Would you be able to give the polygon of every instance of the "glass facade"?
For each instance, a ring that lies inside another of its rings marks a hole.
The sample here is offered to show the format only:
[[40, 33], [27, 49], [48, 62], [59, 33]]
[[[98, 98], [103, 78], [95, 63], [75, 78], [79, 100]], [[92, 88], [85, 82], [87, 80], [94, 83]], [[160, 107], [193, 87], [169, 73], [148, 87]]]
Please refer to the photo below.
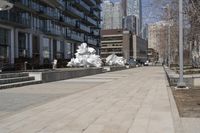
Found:
[[137, 25], [136, 24], [137, 33], [139, 36], [142, 32], [141, 33], [142, 27], [142, 5], [141, 0], [122, 0], [123, 15], [124, 17], [129, 16], [134, 16], [136, 17]]
[[9, 62], [10, 52], [10, 31], [7, 29], [0, 28], [0, 64], [4, 63], [8, 63]]
[[19, 57], [27, 57], [28, 52], [27, 45], [26, 34], [24, 33], [19, 32], [18, 35], [18, 51]]
[[50, 39], [48, 38], [43, 38], [43, 55], [44, 59], [50, 59], [51, 55], [50, 52], [51, 54], [50, 47]]
[[[68, 41], [71, 44], [79, 44], [85, 42], [99, 49], [100, 43], [100, 27], [101, 17], [100, 15], [101, 9], [100, 5], [102, 1], [96, 0], [78, 0], [74, 1], [58, 0], [47, 1], [41, 0], [8, 0], [15, 5], [10, 11], [4, 11], [0, 12], [0, 24], [7, 26], [14, 31], [14, 38], [19, 40], [13, 40], [18, 42], [18, 48], [14, 43], [15, 49], [14, 58], [27, 57], [31, 57], [38, 62], [42, 63], [44, 59], [49, 59], [50, 61], [54, 58], [60, 59], [64, 59], [67, 57], [64, 55], [68, 55], [67, 58], [69, 58], [69, 53], [65, 53], [65, 48], [69, 48], [69, 50], [72, 50], [71, 47], [65, 46]], [[0, 45], [2, 52], [1, 58], [9, 57], [9, 50], [10, 45]]]

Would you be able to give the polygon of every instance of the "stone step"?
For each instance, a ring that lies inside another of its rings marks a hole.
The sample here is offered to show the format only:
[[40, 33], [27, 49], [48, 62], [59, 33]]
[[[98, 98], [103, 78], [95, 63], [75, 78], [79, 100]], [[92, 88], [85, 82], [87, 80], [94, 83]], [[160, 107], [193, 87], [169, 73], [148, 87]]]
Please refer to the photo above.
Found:
[[35, 80], [35, 77], [31, 76], [33, 77], [29, 77], [28, 76], [24, 77], [18, 77], [12, 78], [0, 79], [0, 85], [3, 84], [7, 84], [19, 82], [28, 81]]
[[42, 83], [42, 81], [34, 80], [30, 80], [32, 81], [28, 81], [13, 83], [0, 85], [0, 91], [2, 89], [6, 89], [10, 88], [19, 87], [30, 85], [38, 84]]
[[0, 74], [0, 79], [12, 78], [21, 77], [26, 77], [30, 75], [27, 73], [6, 73], [4, 74]]

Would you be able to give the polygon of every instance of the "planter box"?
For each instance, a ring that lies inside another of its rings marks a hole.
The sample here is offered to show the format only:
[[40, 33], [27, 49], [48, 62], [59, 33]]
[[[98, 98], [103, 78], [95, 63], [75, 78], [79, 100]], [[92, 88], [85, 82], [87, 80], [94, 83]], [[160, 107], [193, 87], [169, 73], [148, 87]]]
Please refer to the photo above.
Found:
[[69, 79], [74, 78], [85, 76], [93, 75], [103, 73], [102, 68], [71, 68], [67, 69], [68, 68], [64, 69], [59, 69], [46, 71], [36, 72], [29, 72], [30, 77], [31, 76], [34, 76], [36, 80], [40, 80], [44, 83], [47, 82], [51, 82], [56, 81]]
[[111, 72], [116, 71], [118, 71], [127, 69], [126, 66], [111, 66], [110, 69]]

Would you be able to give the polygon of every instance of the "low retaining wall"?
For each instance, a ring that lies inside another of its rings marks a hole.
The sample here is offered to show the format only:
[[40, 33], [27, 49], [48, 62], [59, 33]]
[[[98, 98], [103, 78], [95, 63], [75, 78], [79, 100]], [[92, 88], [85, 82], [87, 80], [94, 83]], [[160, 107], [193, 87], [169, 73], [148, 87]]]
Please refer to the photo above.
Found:
[[[200, 87], [200, 75], [184, 75], [184, 81], [188, 87]], [[166, 74], [166, 75], [168, 79], [169, 85], [172, 86], [177, 86], [177, 84], [179, 80], [179, 75], [172, 70], [171, 71], [168, 67], [164, 67]]]
[[30, 77], [31, 76], [34, 76], [36, 80], [40, 80], [44, 83], [47, 82], [51, 82], [56, 81], [69, 79], [74, 78], [85, 76], [93, 75], [103, 73], [102, 68], [79, 68], [81, 69], [74, 68], [76, 69], [70, 68], [69, 70], [67, 69], [55, 70], [51, 71], [37, 72], [29, 72]]
[[111, 66], [110, 69], [111, 72], [116, 71], [118, 71], [127, 69], [126, 66]]
[[[178, 80], [179, 82], [179, 77], [169, 77], [168, 79], [170, 87], [171, 86], [177, 86]], [[194, 79], [189, 77], [183, 79], [186, 84], [186, 86], [191, 87], [195, 86], [194, 85]]]

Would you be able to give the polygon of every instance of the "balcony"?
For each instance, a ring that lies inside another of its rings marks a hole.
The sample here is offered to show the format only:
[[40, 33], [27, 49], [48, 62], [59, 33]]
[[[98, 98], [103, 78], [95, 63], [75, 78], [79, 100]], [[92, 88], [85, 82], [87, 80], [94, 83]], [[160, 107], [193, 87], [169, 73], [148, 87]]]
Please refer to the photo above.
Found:
[[90, 44], [95, 45], [97, 45], [97, 40], [92, 38], [88, 38], [87, 42]]
[[71, 33], [71, 37], [70, 35], [71, 39], [72, 39], [76, 41], [83, 42], [84, 42], [84, 37], [85, 36], [74, 33]]
[[3, 23], [9, 23], [14, 25], [18, 27], [23, 27], [25, 28], [30, 27], [30, 19], [26, 18], [23, 17], [18, 14], [11, 13], [7, 13], [5, 10], [5, 12], [1, 12], [0, 15], [0, 21]]
[[92, 6], [96, 5], [96, 1], [94, 0], [82, 0], [85, 2], [89, 5]]
[[68, 14], [74, 16], [74, 14], [76, 18], [84, 18], [84, 13], [78, 10], [70, 5], [66, 5], [65, 9], [66, 9]]
[[94, 26], [97, 26], [97, 22], [91, 18], [89, 17], [87, 17], [87, 21]]
[[84, 31], [90, 33], [90, 28], [89, 27], [84, 25], [85, 24], [80, 23], [80, 27], [79, 28]]
[[84, 9], [85, 11], [90, 12], [90, 6], [85, 3], [84, 1], [80, 0], [74, 0], [74, 6], [78, 7], [79, 9], [80, 7], [80, 10]]
[[100, 4], [104, 1], [102, 0], [96, 0], [97, 5], [98, 4]]
[[99, 36], [100, 34], [99, 30], [92, 30], [92, 34], [96, 36]]
[[95, 5], [93, 9], [101, 11], [102, 9], [103, 8], [99, 5], [96, 5], [96, 7]]
[[98, 18], [100, 17], [99, 13], [95, 11], [93, 11], [94, 16]]
[[65, 17], [64, 22], [69, 25], [72, 26], [74, 26], [75, 28], [76, 24], [76, 20], [72, 19], [68, 17]]

